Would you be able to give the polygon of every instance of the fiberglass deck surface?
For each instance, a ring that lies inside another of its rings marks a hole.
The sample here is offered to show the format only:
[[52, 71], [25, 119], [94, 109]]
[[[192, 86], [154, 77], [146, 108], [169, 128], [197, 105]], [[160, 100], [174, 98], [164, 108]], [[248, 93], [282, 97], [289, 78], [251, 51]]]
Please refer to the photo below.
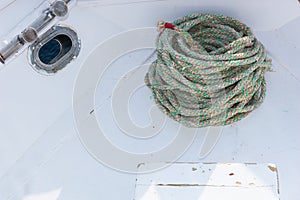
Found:
[[[108, 199], [114, 200], [133, 199], [135, 193], [136, 175], [118, 172], [99, 163], [88, 153], [79, 140], [74, 122], [72, 108], [72, 97], [74, 82], [82, 64], [92, 50], [100, 43], [112, 35], [128, 29], [149, 26], [154, 26], [156, 21], [164, 16], [162, 11], [167, 5], [162, 1], [154, 1], [136, 4], [128, 3], [121, 5], [114, 5], [104, 6], [95, 4], [81, 3], [73, 9], [69, 17], [63, 24], [69, 24], [76, 29], [82, 41], [82, 49], [78, 58], [65, 69], [54, 76], [43, 76], [36, 73], [28, 64], [26, 51], [0, 71], [0, 199], [45, 200], [59, 199], [66, 200], [85, 200]], [[259, 24], [255, 34], [264, 45], [273, 61], [273, 72], [266, 73], [267, 87], [267, 93], [264, 103], [246, 118], [239, 122], [225, 127], [222, 136], [213, 150], [205, 159], [198, 159], [199, 148], [203, 141], [205, 129], [200, 132], [189, 149], [178, 161], [183, 162], [218, 162], [241, 163], [273, 163], [277, 166], [279, 178], [279, 191], [281, 200], [297, 200], [300, 195], [298, 187], [300, 183], [300, 159], [299, 155], [300, 147], [300, 103], [300, 68], [299, 64], [300, 46], [299, 38], [300, 32], [300, 18], [299, 17], [272, 31], [260, 31]], [[99, 105], [105, 101], [105, 95], [110, 95], [112, 85], [117, 83], [124, 72], [124, 67], [129, 69], [143, 62], [151, 54], [150, 50], [128, 54], [109, 67], [115, 70], [106, 71], [103, 84], [99, 83], [96, 97], [99, 101]], [[146, 124], [148, 119], [146, 111], [151, 104], [151, 92], [144, 86], [131, 101], [132, 117], [138, 124]], [[159, 136], [154, 146], [139, 143], [115, 131], [107, 136], [117, 144], [132, 151], [154, 150], [165, 143], [174, 133]], [[172, 19], [197, 10], [184, 8], [179, 11], [177, 7], [168, 13], [167, 19]], [[104, 111], [96, 113], [98, 120], [102, 119], [113, 123], [111, 110], [108, 105]], [[119, 15], [113, 15], [112, 11], [119, 12], [124, 9], [133, 12], [124, 19]], [[161, 14], [142, 14], [149, 9]], [[175, 122], [168, 121], [171, 127], [177, 126]], [[136, 19], [135, 15], [142, 15], [141, 20]], [[107, 128], [114, 125], [108, 122]], [[223, 14], [232, 14], [228, 10]], [[222, 12], [218, 8], [215, 12]]]

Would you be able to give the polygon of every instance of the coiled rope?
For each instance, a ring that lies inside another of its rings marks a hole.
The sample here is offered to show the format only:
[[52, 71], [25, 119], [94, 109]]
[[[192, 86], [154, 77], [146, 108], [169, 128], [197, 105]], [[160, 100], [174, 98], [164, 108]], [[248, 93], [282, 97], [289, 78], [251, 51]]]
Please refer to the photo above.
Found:
[[172, 23], [168, 23], [161, 21], [157, 24], [160, 31], [156, 44], [157, 50], [157, 60], [152, 63], [145, 78], [145, 83], [152, 91], [158, 106], [163, 112], [173, 119], [188, 127], [199, 127], [227, 125], [242, 119], [261, 104], [265, 96], [266, 90], [266, 83], [264, 77], [265, 72], [271, 69], [271, 60], [267, 59], [264, 47], [254, 36], [250, 28], [244, 24], [233, 18], [221, 15], [203, 14], [192, 14], [176, 20]]

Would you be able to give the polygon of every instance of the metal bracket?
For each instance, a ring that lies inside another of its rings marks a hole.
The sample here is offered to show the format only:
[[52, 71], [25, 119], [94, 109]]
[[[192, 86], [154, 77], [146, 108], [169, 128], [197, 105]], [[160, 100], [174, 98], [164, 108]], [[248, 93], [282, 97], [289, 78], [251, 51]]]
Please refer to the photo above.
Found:
[[0, 62], [4, 64], [8, 58], [20, 51], [25, 45], [25, 44], [29, 44], [33, 42], [38, 38], [38, 34], [48, 25], [52, 22], [54, 18], [61, 18], [65, 17], [68, 13], [68, 4], [72, 1], [70, 0], [57, 0], [51, 4], [46, 10], [44, 10], [42, 14], [31, 24], [18, 35], [13, 38], [7, 45], [0, 50]]

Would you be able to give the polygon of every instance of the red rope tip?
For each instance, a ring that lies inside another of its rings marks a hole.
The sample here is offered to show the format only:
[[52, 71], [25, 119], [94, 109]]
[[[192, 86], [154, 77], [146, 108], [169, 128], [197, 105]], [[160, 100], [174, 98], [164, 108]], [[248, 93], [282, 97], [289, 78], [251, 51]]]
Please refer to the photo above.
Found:
[[166, 28], [174, 30], [175, 29], [175, 25], [171, 23], [166, 22], [164, 25], [164, 28]]

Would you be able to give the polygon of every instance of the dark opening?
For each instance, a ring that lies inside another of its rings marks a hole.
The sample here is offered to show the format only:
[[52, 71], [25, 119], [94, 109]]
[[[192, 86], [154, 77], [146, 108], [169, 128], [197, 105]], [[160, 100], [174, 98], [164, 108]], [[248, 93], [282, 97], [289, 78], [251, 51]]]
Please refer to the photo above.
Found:
[[40, 61], [46, 64], [52, 64], [54, 63], [63, 57], [65, 54], [69, 52], [72, 46], [72, 42], [70, 38], [66, 35], [62, 34], [56, 36], [41, 47], [38, 54]]

